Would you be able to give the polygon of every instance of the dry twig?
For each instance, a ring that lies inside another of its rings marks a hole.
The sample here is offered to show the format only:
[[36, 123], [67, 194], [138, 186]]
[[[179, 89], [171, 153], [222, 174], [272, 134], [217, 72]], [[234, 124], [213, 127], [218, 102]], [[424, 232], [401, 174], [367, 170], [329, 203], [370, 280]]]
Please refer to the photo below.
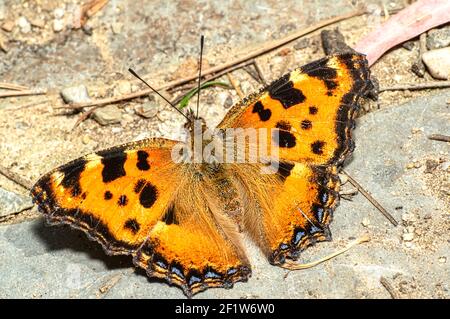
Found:
[[253, 64], [256, 71], [260, 80], [263, 84], [265, 86], [267, 85], [267, 81], [266, 81], [262, 71], [261, 70], [259, 66], [259, 65], [256, 60], [253, 60]]
[[399, 299], [399, 295], [398, 294], [392, 286], [387, 280], [385, 277], [380, 277], [380, 282], [384, 288], [388, 291], [392, 298], [393, 299]]
[[34, 90], [30, 90], [12, 91], [8, 92], [0, 93], [0, 98], [8, 97], [23, 96], [38, 95], [42, 95], [47, 93], [47, 90], [43, 89], [42, 90], [38, 89]]
[[234, 78], [230, 72], [226, 74], [228, 75], [227, 76], [229, 81], [239, 96], [241, 100], [245, 98], [244, 94], [241, 89], [239, 85]]
[[30, 190], [32, 187], [32, 183], [18, 175], [18, 174], [11, 171], [7, 168], [1, 165], [0, 166], [0, 174], [4, 175], [7, 178], [12, 181], [28, 190]]
[[[202, 76], [204, 77], [210, 74], [216, 73], [253, 59], [256, 57], [269, 52], [289, 43], [303, 36], [327, 26], [341, 21], [347, 19], [364, 14], [363, 9], [346, 14], [321, 21], [314, 25], [299, 31], [282, 39], [267, 43], [260, 48], [251, 52], [243, 56], [217, 66], [207, 69], [202, 72]], [[73, 104], [68, 107], [70, 108], [77, 109], [94, 106], [111, 104], [136, 98], [147, 95], [153, 91], [149, 89], [145, 89], [140, 91], [116, 97], [94, 100], [89, 102], [78, 104]], [[187, 83], [198, 78], [198, 74], [193, 74], [193, 75], [180, 79], [172, 81], [154, 89], [159, 90], [167, 89]]]
[[411, 84], [403, 84], [395, 85], [387, 87], [381, 87], [378, 92], [388, 91], [409, 90], [415, 90], [432, 89], [445, 88], [450, 87], [450, 81], [432, 81], [434, 82], [430, 82]]
[[432, 134], [428, 136], [428, 139], [433, 140], [445, 142], [450, 142], [450, 136], [445, 135], [441, 134]]
[[386, 211], [387, 210], [373, 198], [361, 185], [346, 172], [343, 169], [341, 172], [347, 175], [349, 181], [352, 185], [358, 189], [358, 191], [362, 193], [372, 204], [395, 226], [399, 225], [398, 224], [398, 223], [392, 215]]
[[0, 88], [3, 89], [14, 90], [19, 91], [24, 90], [28, 90], [28, 88], [24, 86], [19, 85], [11, 83], [0, 82]]

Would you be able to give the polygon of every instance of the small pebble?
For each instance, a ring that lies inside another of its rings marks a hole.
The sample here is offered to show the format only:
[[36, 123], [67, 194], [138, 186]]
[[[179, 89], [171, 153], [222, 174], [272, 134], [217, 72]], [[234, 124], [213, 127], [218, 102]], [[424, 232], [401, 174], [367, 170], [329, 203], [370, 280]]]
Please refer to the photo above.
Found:
[[231, 96], [229, 94], [225, 100], [223, 105], [225, 109], [228, 109], [233, 106], [234, 102], [233, 104], [233, 100]]
[[63, 30], [64, 28], [64, 20], [60, 19], [56, 19], [54, 20], [53, 21], [53, 29], [55, 32], [59, 32]]
[[130, 114], [124, 114], [122, 117], [122, 121], [120, 122], [126, 123], [130, 123], [134, 121], [133, 115], [132, 117]]
[[82, 138], [82, 143], [84, 144], [88, 144], [92, 141], [89, 135], [84, 135]]
[[11, 32], [13, 29], [15, 25], [14, 21], [10, 20], [5, 21], [2, 25], [2, 29], [7, 32]]
[[30, 21], [31, 25], [36, 27], [39, 28], [44, 28], [45, 26], [45, 20], [43, 18], [39, 18], [38, 17], [30, 19]]
[[342, 186], [343, 185], [346, 184], [348, 181], [348, 176], [345, 174], [339, 174], [339, 178]]
[[154, 102], [145, 102], [147, 103], [140, 104], [135, 107], [135, 113], [145, 118], [151, 118], [155, 116], [156, 116], [159, 111], [158, 105]]
[[411, 40], [412, 41], [407, 41], [402, 44], [402, 47], [408, 50], [408, 51], [412, 51], [413, 50], [415, 46], [415, 42]]
[[70, 87], [63, 89], [60, 93], [65, 103], [82, 103], [90, 101], [90, 97], [87, 89], [85, 85], [80, 85], [78, 86]]
[[304, 38], [297, 41], [298, 42], [294, 45], [294, 49], [297, 50], [301, 50], [306, 48], [310, 46], [310, 39], [308, 38]]
[[30, 197], [20, 195], [14, 192], [9, 191], [0, 187], [0, 216], [4, 216], [22, 211], [33, 206]]
[[406, 231], [409, 233], [414, 233], [415, 229], [415, 227], [413, 226], [408, 226], [407, 228], [406, 226]]
[[121, 23], [115, 22], [117, 23], [113, 23], [111, 27], [114, 34], [120, 34], [122, 30], [123, 26], [123, 24]]
[[131, 83], [127, 81], [121, 81], [118, 83], [117, 90], [119, 94], [127, 94], [131, 93]]
[[53, 13], [54, 13], [54, 17], [57, 19], [62, 19], [65, 13], [65, 10], [62, 8], [59, 8], [55, 9]]
[[430, 30], [427, 34], [427, 46], [428, 50], [432, 50], [446, 47], [450, 45], [450, 26], [448, 26], [443, 28]]
[[440, 166], [440, 167], [443, 171], [447, 171], [450, 167], [450, 161], [447, 161], [443, 162]]
[[168, 110], [163, 110], [157, 113], [157, 115], [158, 119], [163, 122], [169, 120], [173, 118], [173, 112]]
[[18, 19], [17, 23], [21, 30], [21, 32], [25, 34], [30, 32], [31, 30], [31, 25], [27, 19], [24, 17], [22, 16]]
[[367, 218], [363, 218], [362, 223], [362, 224], [364, 227], [368, 227], [370, 224], [370, 220]]
[[422, 55], [422, 59], [424, 63], [427, 67], [429, 72], [434, 78], [444, 80], [450, 79], [450, 47], [445, 47], [447, 48], [438, 49], [426, 52]]
[[417, 220], [414, 214], [412, 213], [403, 213], [401, 219], [405, 222], [413, 222]]
[[92, 36], [93, 32], [93, 27], [87, 23], [82, 26], [83, 33], [84, 32], [86, 35], [91, 36]]
[[402, 237], [404, 242], [412, 241], [414, 238], [414, 233], [404, 233]]
[[446, 263], [447, 259], [446, 257], [441, 257], [438, 259], [440, 263]]
[[94, 120], [96, 120], [99, 124], [103, 125], [107, 125], [111, 124], [120, 123], [120, 122], [122, 118], [122, 112], [117, 106], [113, 105], [108, 105], [106, 106], [98, 109], [94, 111], [93, 116]]

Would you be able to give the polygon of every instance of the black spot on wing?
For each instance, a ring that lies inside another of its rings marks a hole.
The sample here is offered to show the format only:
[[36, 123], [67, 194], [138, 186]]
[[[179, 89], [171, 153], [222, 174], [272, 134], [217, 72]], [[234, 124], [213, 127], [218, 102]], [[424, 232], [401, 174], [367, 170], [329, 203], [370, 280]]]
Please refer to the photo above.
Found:
[[108, 150], [97, 152], [98, 155], [102, 157], [101, 161], [104, 166], [102, 172], [103, 182], [107, 183], [115, 180], [126, 175], [124, 167], [125, 162], [127, 158], [127, 155], [122, 148], [117, 148], [113, 150]]
[[146, 180], [142, 179], [139, 179], [136, 183], [134, 188], [134, 192], [136, 193], [140, 193], [145, 185], [146, 184]]
[[104, 194], [104, 199], [107, 200], [113, 199], [112, 198], [113, 196], [111, 192], [110, 191], [106, 191]]
[[309, 120], [303, 120], [301, 123], [301, 128], [305, 130], [311, 129], [312, 127], [312, 122]]
[[278, 122], [277, 121], [276, 128], [282, 129], [280, 130], [290, 131], [292, 126], [291, 125], [288, 121], [284, 121], [282, 120]]
[[301, 90], [294, 88], [294, 85], [292, 81], [289, 81], [290, 74], [286, 74], [286, 75], [275, 81], [268, 87], [269, 96], [273, 99], [280, 101], [284, 108], [287, 109], [293, 106], [301, 103], [305, 101], [306, 99]]
[[128, 203], [128, 199], [126, 195], [121, 195], [118, 200], [118, 205], [121, 206], [126, 206]]
[[81, 195], [82, 191], [80, 183], [80, 178], [81, 174], [85, 169], [86, 164], [86, 160], [81, 158], [77, 160], [71, 164], [61, 167], [59, 171], [64, 174], [61, 184], [65, 189], [70, 189], [73, 197]]
[[290, 163], [286, 162], [279, 162], [278, 173], [278, 175], [283, 182], [288, 176], [289, 178], [292, 169], [294, 168], [295, 164]]
[[125, 222], [124, 227], [124, 228], [129, 230], [134, 234], [136, 234], [140, 229], [140, 225], [137, 221], [137, 220], [133, 218], [134, 219], [129, 219]]
[[261, 101], [259, 101], [255, 103], [253, 107], [252, 113], [257, 113], [261, 121], [266, 121], [270, 119], [272, 113], [270, 109], [264, 109], [264, 107]]
[[139, 198], [140, 203], [143, 207], [148, 208], [152, 207], [158, 196], [157, 190], [156, 187], [149, 183], [147, 183], [142, 189]]
[[149, 154], [147, 152], [140, 150], [137, 153], [138, 158], [137, 165], [136, 163], [138, 169], [144, 171], [149, 170], [150, 168], [150, 166], [147, 160], [147, 159], [149, 156]]
[[310, 106], [309, 108], [309, 112], [312, 116], [313, 115], [317, 114], [318, 110], [316, 106]]
[[294, 135], [291, 133], [287, 131], [281, 130], [275, 130], [272, 134], [272, 139], [274, 143], [280, 147], [285, 148], [290, 148], [295, 147], [296, 143], [296, 139]]
[[163, 217], [162, 220], [166, 225], [177, 224], [178, 224], [178, 221], [176, 219], [174, 208], [172, 205], [166, 212]]
[[323, 147], [325, 144], [325, 142], [321, 141], [316, 141], [311, 144], [311, 149], [314, 154], [321, 155], [323, 154]]

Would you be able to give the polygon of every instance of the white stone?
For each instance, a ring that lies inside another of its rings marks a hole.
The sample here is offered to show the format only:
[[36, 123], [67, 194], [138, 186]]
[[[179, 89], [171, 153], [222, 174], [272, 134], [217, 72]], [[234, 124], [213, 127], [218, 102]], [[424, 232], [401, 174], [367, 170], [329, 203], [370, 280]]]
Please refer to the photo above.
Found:
[[117, 22], [112, 24], [112, 30], [114, 34], [120, 34], [122, 30], [123, 26], [123, 25], [124, 24], [120, 23]]
[[31, 24], [29, 22], [25, 17], [21, 16], [18, 20], [17, 23], [20, 28], [22, 33], [29, 33], [31, 30]]
[[98, 123], [102, 125], [106, 125], [118, 123], [121, 121], [122, 117], [122, 113], [120, 109], [116, 106], [114, 105], [108, 105], [98, 109], [93, 113], [93, 117]]
[[414, 233], [404, 233], [402, 237], [404, 242], [405, 240], [406, 242], [411, 241], [414, 239]]
[[370, 224], [370, 220], [367, 218], [363, 218], [362, 223], [362, 224], [364, 227], [368, 227]]
[[136, 105], [135, 110], [136, 113], [141, 116], [147, 118], [151, 118], [155, 116], [160, 112], [160, 108], [157, 106], [159, 105], [154, 102], [146, 102], [142, 104]]
[[62, 90], [60, 94], [65, 102], [66, 103], [82, 103], [90, 101], [90, 99], [87, 88], [83, 85], [78, 85], [80, 86], [69, 87]]
[[120, 81], [118, 84], [117, 89], [119, 94], [127, 94], [131, 93], [131, 83], [127, 81]]
[[63, 30], [64, 28], [64, 20], [60, 19], [55, 19], [53, 22], [53, 29], [55, 32], [59, 32]]
[[427, 66], [428, 70], [433, 77], [437, 79], [445, 80], [450, 79], [450, 46], [445, 48], [439, 49], [425, 52], [422, 57], [423, 62]]
[[65, 14], [65, 10], [62, 8], [58, 8], [54, 10], [54, 16], [56, 19], [60, 19], [63, 18], [64, 14]]

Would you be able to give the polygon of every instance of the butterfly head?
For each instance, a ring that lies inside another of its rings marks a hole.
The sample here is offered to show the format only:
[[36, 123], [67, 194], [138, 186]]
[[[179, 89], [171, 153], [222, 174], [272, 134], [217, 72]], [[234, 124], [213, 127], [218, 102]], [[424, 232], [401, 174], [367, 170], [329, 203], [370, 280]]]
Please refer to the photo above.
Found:
[[185, 129], [187, 129], [192, 137], [195, 135], [198, 135], [204, 133], [207, 129], [206, 123], [204, 119], [200, 117], [196, 116], [196, 115], [192, 109], [189, 109], [186, 114], [188, 120], [187, 121], [184, 125]]

